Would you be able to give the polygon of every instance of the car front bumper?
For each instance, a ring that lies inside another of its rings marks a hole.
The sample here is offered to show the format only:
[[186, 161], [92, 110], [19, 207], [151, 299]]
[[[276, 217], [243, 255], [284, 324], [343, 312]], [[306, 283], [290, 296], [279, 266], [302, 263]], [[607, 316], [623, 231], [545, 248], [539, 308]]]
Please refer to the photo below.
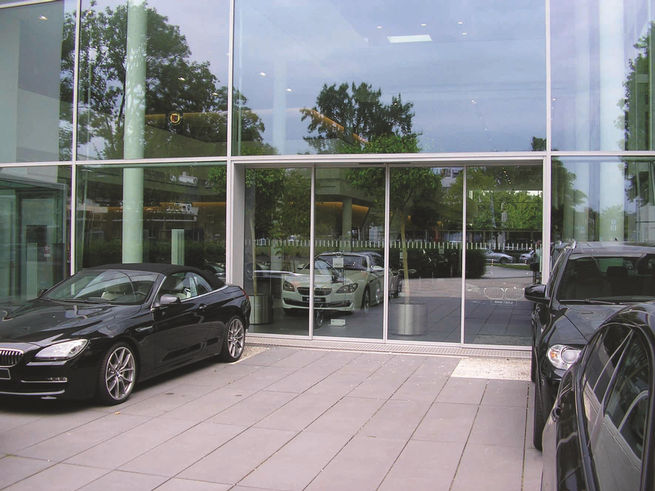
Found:
[[98, 360], [91, 351], [85, 351], [72, 360], [58, 361], [38, 361], [33, 359], [34, 353], [25, 353], [20, 362], [13, 366], [0, 368], [0, 395], [46, 397], [51, 397], [71, 399], [81, 399], [93, 397], [95, 393], [98, 376], [99, 365]]

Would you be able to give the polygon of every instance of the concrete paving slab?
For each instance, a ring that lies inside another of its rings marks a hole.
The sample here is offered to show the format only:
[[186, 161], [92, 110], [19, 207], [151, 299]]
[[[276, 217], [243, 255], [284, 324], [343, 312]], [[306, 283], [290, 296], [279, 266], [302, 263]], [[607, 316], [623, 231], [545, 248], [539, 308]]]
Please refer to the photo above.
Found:
[[377, 489], [402, 451], [406, 442], [401, 439], [394, 440], [362, 436], [355, 436], [310, 484], [306, 489], [310, 491], [319, 490], [323, 491], [353, 489], [364, 491]]
[[12, 485], [5, 489], [13, 491], [28, 491], [41, 490], [45, 489], [55, 491], [67, 491], [80, 488], [108, 472], [102, 469], [60, 463], [62, 464], [57, 464]]
[[439, 442], [458, 442], [464, 444], [468, 439], [479, 408], [479, 406], [471, 404], [466, 404], [446, 403], [436, 402], [431, 407], [412, 437], [413, 440], [425, 440]]
[[11, 455], [7, 455], [0, 458], [0, 488], [4, 488], [12, 484], [27, 478], [53, 465], [53, 463], [46, 460], [41, 460], [30, 458], [19, 457]]
[[234, 439], [200, 460], [180, 474], [179, 477], [226, 484], [235, 484], [241, 480], [249, 474], [295, 436], [297, 433], [290, 431], [255, 428], [250, 428], [239, 435], [239, 438]]
[[414, 441], [408, 443], [379, 488], [380, 491], [394, 491], [404, 489], [409, 489], [413, 491], [430, 491], [449, 490], [457, 468], [465, 442], [444, 442]]
[[243, 426], [225, 425], [203, 422], [153, 448], [121, 466], [121, 470], [172, 477], [176, 475], [195, 463], [238, 435], [247, 428]]
[[119, 471], [113, 471], [104, 475], [90, 483], [80, 488], [80, 491], [123, 491], [127, 490], [134, 491], [147, 491], [155, 489], [167, 479], [163, 477]]
[[[249, 356], [234, 364], [203, 362], [143, 384], [126, 403], [109, 408], [83, 403], [48, 401], [10, 402], [0, 408], [0, 485], [18, 489], [120, 489], [276, 491], [302, 489], [481, 489], [538, 490], [541, 471], [541, 454], [531, 446], [532, 384], [516, 375], [510, 378], [504, 358], [488, 358], [479, 363], [463, 362], [472, 359], [449, 355], [385, 353], [275, 347], [249, 349]], [[529, 369], [529, 358], [522, 358], [513, 374]], [[475, 377], [463, 368], [477, 366]]]

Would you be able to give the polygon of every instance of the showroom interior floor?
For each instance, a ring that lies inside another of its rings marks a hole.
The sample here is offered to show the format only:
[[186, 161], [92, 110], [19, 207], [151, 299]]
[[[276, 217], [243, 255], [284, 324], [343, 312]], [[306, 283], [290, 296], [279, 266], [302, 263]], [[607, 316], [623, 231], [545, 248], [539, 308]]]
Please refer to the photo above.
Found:
[[242, 361], [229, 365], [207, 361], [140, 386], [127, 403], [112, 407], [55, 401], [0, 399], [0, 488], [19, 489], [223, 490], [368, 489], [534, 490], [539, 488], [542, 455], [531, 446], [531, 385], [528, 378], [529, 358], [518, 356], [497, 357], [452, 356], [313, 349], [269, 345], [249, 347]]

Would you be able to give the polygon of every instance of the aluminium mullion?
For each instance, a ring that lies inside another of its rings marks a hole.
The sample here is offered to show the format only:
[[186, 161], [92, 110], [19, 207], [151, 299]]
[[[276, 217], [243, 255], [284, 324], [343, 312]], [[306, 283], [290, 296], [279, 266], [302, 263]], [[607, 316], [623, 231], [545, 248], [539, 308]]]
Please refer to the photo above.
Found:
[[76, 19], [74, 49], [73, 83], [72, 118], [71, 159], [71, 183], [70, 224], [69, 271], [70, 275], [75, 274], [77, 267], [77, 225], [76, 221], [77, 205], [77, 141], [78, 127], [79, 79], [80, 40], [81, 32], [81, 18], [82, 0], [77, 0], [76, 9]]
[[384, 222], [385, 229], [384, 240], [384, 292], [383, 315], [383, 341], [384, 343], [388, 342], [389, 312], [389, 280], [390, 272], [389, 265], [390, 243], [390, 204], [391, 174], [390, 167], [387, 163], [385, 167], [385, 199]]

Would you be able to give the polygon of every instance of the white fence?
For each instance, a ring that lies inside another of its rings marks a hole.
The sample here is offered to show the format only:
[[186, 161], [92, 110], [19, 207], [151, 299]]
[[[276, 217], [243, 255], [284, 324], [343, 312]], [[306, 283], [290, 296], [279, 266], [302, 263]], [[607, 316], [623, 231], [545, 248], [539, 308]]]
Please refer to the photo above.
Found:
[[[380, 250], [384, 248], [384, 242], [380, 240], [350, 240], [328, 239], [315, 239], [315, 247], [336, 250]], [[466, 250], [480, 250], [489, 249], [506, 252], [523, 252], [531, 250], [534, 245], [529, 242], [506, 242], [496, 249], [494, 240], [487, 242], [466, 242]], [[407, 249], [441, 250], [446, 249], [461, 249], [462, 245], [460, 242], [448, 241], [407, 240], [406, 245]], [[263, 238], [256, 241], [256, 246], [277, 247], [303, 247], [310, 248], [310, 239], [292, 239], [284, 240]], [[391, 240], [390, 249], [402, 249], [402, 244], [401, 240]], [[245, 242], [249, 246], [249, 241]]]

